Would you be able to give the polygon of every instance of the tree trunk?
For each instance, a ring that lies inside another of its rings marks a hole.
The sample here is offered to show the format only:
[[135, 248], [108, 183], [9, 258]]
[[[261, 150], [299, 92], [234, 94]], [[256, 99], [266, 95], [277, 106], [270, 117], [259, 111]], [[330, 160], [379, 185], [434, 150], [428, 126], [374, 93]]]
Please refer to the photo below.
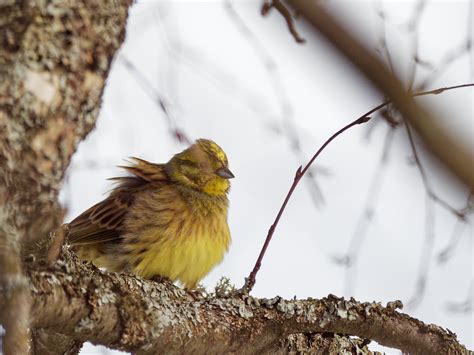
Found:
[[57, 200], [64, 174], [78, 143], [93, 129], [100, 106], [101, 96], [112, 59], [124, 38], [126, 20], [130, 1], [70, 1], [58, 2], [26, 1], [3, 1], [0, 7], [0, 244], [0, 287], [1, 297], [9, 302], [0, 311], [0, 319], [6, 330], [3, 345], [5, 354], [23, 354], [29, 351], [28, 339], [29, 290], [28, 281], [23, 275], [20, 254], [22, 245], [26, 246], [28, 253], [36, 253], [38, 243], [62, 222], [63, 214]]

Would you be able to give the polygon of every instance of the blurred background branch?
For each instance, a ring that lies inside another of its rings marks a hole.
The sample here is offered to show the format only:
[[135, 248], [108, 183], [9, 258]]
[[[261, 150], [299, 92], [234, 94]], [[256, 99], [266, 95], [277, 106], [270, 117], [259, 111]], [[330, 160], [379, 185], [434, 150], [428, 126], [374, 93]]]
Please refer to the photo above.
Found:
[[304, 17], [349, 60], [386, 96], [390, 98], [395, 106], [409, 123], [415, 128], [417, 132], [436, 157], [440, 159], [458, 178], [472, 190], [474, 190], [474, 174], [473, 155], [464, 144], [451, 135], [443, 126], [442, 121], [438, 116], [413, 101], [409, 92], [404, 89], [400, 81], [388, 71], [385, 65], [381, 62], [366, 49], [359, 40], [353, 36], [328, 12], [317, 2], [309, 2], [302, 0], [288, 0], [289, 4], [293, 6]]

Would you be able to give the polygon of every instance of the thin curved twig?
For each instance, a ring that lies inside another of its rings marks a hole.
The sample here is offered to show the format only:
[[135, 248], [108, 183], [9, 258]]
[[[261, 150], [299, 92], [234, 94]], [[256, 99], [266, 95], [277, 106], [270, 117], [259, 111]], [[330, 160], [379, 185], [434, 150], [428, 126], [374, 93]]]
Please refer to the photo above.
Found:
[[281, 14], [287, 23], [288, 29], [291, 34], [297, 43], [304, 43], [307, 41], [301, 37], [296, 29], [293, 17], [289, 9], [279, 0], [273, 0], [270, 2], [264, 2], [261, 9], [261, 15], [266, 16], [271, 9], [274, 8]]
[[377, 166], [371, 180], [370, 186], [366, 194], [366, 198], [364, 206], [358, 220], [357, 225], [350, 241], [348, 249], [345, 255], [339, 256], [334, 256], [333, 260], [338, 264], [346, 267], [344, 278], [344, 295], [354, 295], [353, 290], [357, 274], [357, 262], [359, 252], [368, 233], [370, 224], [376, 211], [376, 207], [381, 190], [383, 181], [383, 175], [387, 166], [389, 153], [391, 148], [396, 131], [395, 127], [389, 126], [385, 136], [382, 151]]
[[[335, 133], [328, 139], [324, 143], [316, 152], [303, 169], [301, 165], [297, 170], [293, 182], [273, 223], [269, 229], [264, 243], [253, 269], [249, 275], [245, 280], [245, 283], [241, 290], [242, 293], [247, 294], [252, 290], [256, 282], [256, 276], [261, 267], [262, 261], [275, 230], [286, 207], [288, 202], [301, 179], [308, 170], [315, 160], [320, 154], [334, 139], [347, 130], [356, 125], [368, 122], [372, 118], [369, 116], [390, 104], [392, 100], [388, 100], [378, 105], [355, 120], [342, 128]], [[474, 87], [474, 83], [452, 86], [439, 89], [412, 94], [413, 97], [421, 96], [430, 94], [435, 94], [454, 89], [465, 87]]]
[[262, 261], [271, 239], [288, 202], [300, 180], [308, 170], [314, 161], [326, 147], [330, 143], [341, 134], [352, 127], [359, 124], [365, 123], [371, 119], [368, 115], [376, 111], [385, 105], [385, 103], [380, 105], [375, 109], [360, 117], [336, 132], [328, 139], [326, 141], [313, 156], [303, 169], [301, 165], [297, 170], [295, 174], [294, 180], [276, 217], [268, 232], [267, 237], [254, 267], [248, 278], [246, 278], [245, 284], [241, 290], [245, 293], [249, 293], [255, 284], [256, 280], [256, 276], [261, 266]]

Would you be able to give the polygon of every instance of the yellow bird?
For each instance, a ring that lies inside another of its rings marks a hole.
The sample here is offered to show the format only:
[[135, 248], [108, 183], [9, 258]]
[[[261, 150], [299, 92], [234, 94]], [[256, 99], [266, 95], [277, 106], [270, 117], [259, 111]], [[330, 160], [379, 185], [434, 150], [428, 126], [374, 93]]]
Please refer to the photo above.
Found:
[[171, 160], [164, 164], [154, 164], [138, 158], [131, 158], [134, 162], [129, 166], [122, 166], [131, 175], [110, 179], [118, 182], [107, 198], [87, 210], [70, 222], [68, 240], [80, 257], [92, 262], [97, 266], [116, 272], [127, 271], [147, 279], [165, 277], [173, 281], [179, 280], [185, 288], [192, 289], [221, 261], [231, 242], [231, 237], [227, 221], [229, 181], [234, 176], [228, 167], [228, 161], [225, 153], [215, 142], [205, 139], [199, 139], [187, 149], [173, 156]]

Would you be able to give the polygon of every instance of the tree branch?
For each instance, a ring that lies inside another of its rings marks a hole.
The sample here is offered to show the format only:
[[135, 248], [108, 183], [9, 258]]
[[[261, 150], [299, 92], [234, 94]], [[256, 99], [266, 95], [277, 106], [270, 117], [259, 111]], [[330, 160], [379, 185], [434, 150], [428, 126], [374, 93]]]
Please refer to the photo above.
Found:
[[271, 2], [265, 1], [262, 6], [261, 11], [262, 16], [266, 16], [273, 7], [280, 13], [287, 23], [288, 29], [291, 34], [297, 43], [304, 43], [307, 41], [299, 35], [296, 29], [293, 17], [291, 13], [287, 7], [279, 0], [272, 0]]
[[443, 121], [437, 116], [416, 104], [397, 78], [392, 75], [382, 62], [369, 52], [358, 39], [351, 35], [347, 29], [343, 28], [332, 15], [327, 12], [318, 2], [302, 0], [287, 0], [291, 5], [313, 25], [315, 29], [329, 41], [350, 61], [364, 74], [369, 81], [390, 99], [403, 116], [414, 128], [434, 155], [441, 161], [465, 184], [474, 191], [474, 164], [472, 164], [472, 154], [465, 145], [443, 128]]
[[[323, 299], [287, 300], [277, 297], [270, 299], [227, 297], [217, 296], [194, 300], [183, 290], [172, 285], [145, 280], [128, 275], [104, 272], [91, 265], [80, 262], [70, 251], [64, 250], [65, 257], [50, 267], [35, 268], [29, 271], [32, 297], [32, 326], [36, 329], [43, 328], [48, 331], [59, 333], [80, 341], [90, 341], [116, 349], [144, 354], [155, 353], [160, 349], [166, 349], [168, 354], [195, 353], [224, 353], [237, 351], [241, 354], [252, 353], [271, 353], [276, 350], [280, 341], [295, 333], [324, 332], [355, 335], [365, 339], [373, 339], [383, 345], [395, 347], [409, 353], [460, 353], [467, 350], [457, 340], [455, 334], [434, 325], [428, 325], [395, 310], [401, 307], [401, 301], [391, 302], [385, 308], [378, 303], [358, 302], [353, 299], [347, 300], [331, 295]], [[0, 303], [3, 308], [3, 298]]]

